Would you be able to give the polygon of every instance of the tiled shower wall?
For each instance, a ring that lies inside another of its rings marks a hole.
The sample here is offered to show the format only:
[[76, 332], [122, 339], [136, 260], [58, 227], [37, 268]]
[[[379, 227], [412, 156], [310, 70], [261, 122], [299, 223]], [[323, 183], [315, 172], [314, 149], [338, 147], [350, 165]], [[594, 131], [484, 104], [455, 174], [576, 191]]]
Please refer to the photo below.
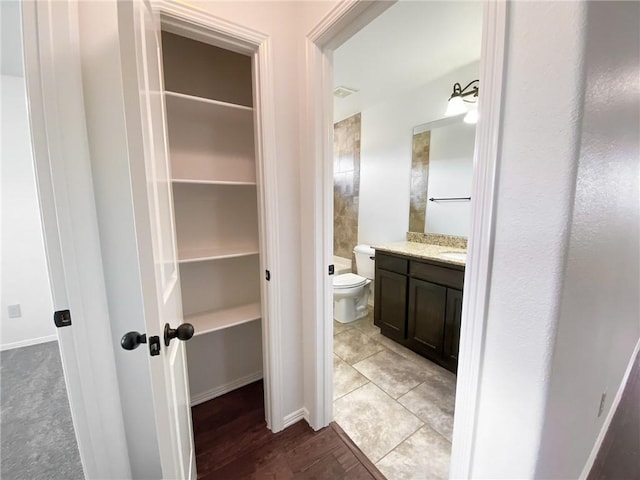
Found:
[[429, 166], [430, 136], [431, 131], [430, 130], [413, 135], [410, 198], [409, 227], [409, 232], [419, 232], [421, 233], [425, 231], [425, 222]]
[[334, 124], [334, 255], [350, 259], [353, 257], [352, 251], [357, 243], [358, 225], [360, 167], [361, 113], [355, 115]]

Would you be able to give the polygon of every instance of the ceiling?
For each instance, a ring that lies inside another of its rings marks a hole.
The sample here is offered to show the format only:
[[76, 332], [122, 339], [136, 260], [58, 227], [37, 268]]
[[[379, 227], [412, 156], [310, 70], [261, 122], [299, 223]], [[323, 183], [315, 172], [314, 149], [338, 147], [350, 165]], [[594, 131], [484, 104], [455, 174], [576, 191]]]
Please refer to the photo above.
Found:
[[0, 0], [0, 29], [1, 34], [0, 45], [0, 71], [2, 75], [23, 76], [22, 59], [21, 24], [20, 7], [19, 1], [15, 0]]
[[395, 4], [351, 38], [334, 52], [334, 87], [343, 86], [359, 91], [343, 99], [334, 97], [334, 119], [338, 120], [361, 111], [381, 101], [418, 87], [451, 71], [479, 59], [482, 23], [482, 2], [434, 1], [412, 1], [404, 0]]

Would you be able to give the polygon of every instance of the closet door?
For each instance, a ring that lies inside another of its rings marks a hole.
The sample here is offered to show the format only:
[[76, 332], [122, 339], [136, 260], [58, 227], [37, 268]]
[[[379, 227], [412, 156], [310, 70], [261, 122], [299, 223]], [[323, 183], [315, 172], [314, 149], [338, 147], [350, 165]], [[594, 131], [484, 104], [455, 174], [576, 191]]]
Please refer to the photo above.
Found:
[[[132, 193], [135, 198], [146, 197], [147, 202], [137, 200], [135, 212], [138, 236], [140, 262], [142, 266], [142, 282], [144, 294], [146, 334], [150, 343], [153, 336], [160, 338], [160, 354], [150, 357], [151, 379], [155, 405], [149, 405], [155, 412], [162, 467], [164, 478], [196, 478], [195, 461], [188, 380], [184, 342], [174, 338], [166, 345], [164, 336], [166, 324], [175, 329], [182, 321], [182, 311], [170, 170], [166, 134], [166, 123], [164, 109], [159, 21], [148, 2], [135, 0], [131, 2], [119, 2], [118, 9], [126, 112], [132, 174]], [[138, 174], [140, 155], [144, 156], [144, 175]]]

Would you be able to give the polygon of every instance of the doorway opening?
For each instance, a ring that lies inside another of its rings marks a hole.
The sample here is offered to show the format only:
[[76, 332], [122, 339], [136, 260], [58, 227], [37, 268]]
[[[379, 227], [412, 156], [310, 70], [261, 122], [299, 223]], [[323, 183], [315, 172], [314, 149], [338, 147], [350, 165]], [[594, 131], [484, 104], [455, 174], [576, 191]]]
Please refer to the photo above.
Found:
[[195, 447], [195, 462], [199, 474], [205, 474], [218, 466], [207, 459], [219, 457], [216, 440], [226, 440], [218, 431], [227, 427], [231, 411], [220, 407], [227, 404], [213, 400], [234, 391], [250, 391], [253, 403], [257, 394], [261, 396], [261, 418], [257, 418], [254, 411], [236, 413], [256, 422], [252, 427], [266, 430], [269, 426], [268, 390], [261, 385], [268, 364], [263, 365], [263, 346], [266, 342], [263, 319], [266, 315], [264, 284], [261, 272], [265, 263], [265, 240], [261, 195], [260, 151], [255, 142], [259, 125], [256, 101], [256, 56], [245, 49], [229, 48], [228, 44], [215, 38], [215, 33], [203, 30], [195, 34], [192, 28], [163, 17], [161, 36], [163, 85], [166, 126], [181, 296], [181, 307], [184, 321], [193, 325], [196, 334], [185, 346]]
[[1, 405], [0, 424], [1, 478], [53, 478], [83, 479], [84, 475], [72, 416], [56, 326], [52, 320], [54, 309], [45, 248], [34, 159], [34, 146], [30, 119], [23, 57], [22, 6], [19, 1], [3, 1], [0, 5], [0, 19], [4, 54], [0, 57], [0, 114], [2, 171], [1, 176], [2, 207], [1, 272], [0, 379]]
[[[457, 373], [455, 415], [449, 476], [465, 478], [470, 475], [476, 439], [477, 407], [479, 395], [485, 331], [487, 323], [486, 312], [489, 296], [490, 270], [493, 248], [495, 213], [495, 189], [499, 158], [498, 146], [500, 141], [502, 90], [506, 37], [507, 9], [504, 3], [483, 2], [481, 52], [479, 81], [482, 92], [478, 104], [481, 117], [477, 123], [471, 196], [471, 223], [463, 288], [464, 294], [461, 321], [459, 359]], [[324, 426], [333, 420], [333, 317], [333, 293], [332, 276], [324, 276], [326, 265], [333, 264], [333, 152], [333, 51], [397, 2], [356, 2], [338, 5], [309, 33], [307, 42], [308, 72], [307, 94], [311, 103], [321, 107], [308, 112], [309, 127], [308, 145], [315, 161], [315, 172], [311, 204], [313, 232], [322, 240], [318, 244], [312, 267], [315, 274], [314, 290], [322, 294], [310, 297], [309, 305], [315, 312], [314, 330], [309, 330], [308, 341], [316, 345], [314, 362], [309, 365], [308, 374], [313, 375], [315, 398], [311, 403], [311, 418], [315, 425]]]
[[[474, 2], [439, 3], [427, 2], [397, 2], [333, 51], [334, 127], [333, 188], [334, 210], [334, 304], [333, 397], [334, 419], [386, 476], [448, 478], [452, 436], [466, 249], [469, 232], [475, 129], [472, 115], [477, 115], [477, 87], [480, 70], [482, 5]], [[457, 98], [463, 105], [453, 116], [448, 108], [456, 85], [471, 85], [472, 95]]]

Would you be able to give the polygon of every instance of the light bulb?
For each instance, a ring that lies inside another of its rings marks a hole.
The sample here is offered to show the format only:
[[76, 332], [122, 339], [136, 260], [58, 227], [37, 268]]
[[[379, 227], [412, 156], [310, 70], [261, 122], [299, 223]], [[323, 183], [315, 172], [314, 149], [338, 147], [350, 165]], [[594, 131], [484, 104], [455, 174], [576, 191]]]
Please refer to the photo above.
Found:
[[476, 124], [478, 120], [478, 116], [479, 117], [477, 108], [474, 108], [467, 113], [464, 118], [463, 121], [468, 124]]
[[453, 96], [448, 102], [447, 108], [445, 114], [446, 117], [455, 116], [467, 112], [467, 109], [461, 96]]

